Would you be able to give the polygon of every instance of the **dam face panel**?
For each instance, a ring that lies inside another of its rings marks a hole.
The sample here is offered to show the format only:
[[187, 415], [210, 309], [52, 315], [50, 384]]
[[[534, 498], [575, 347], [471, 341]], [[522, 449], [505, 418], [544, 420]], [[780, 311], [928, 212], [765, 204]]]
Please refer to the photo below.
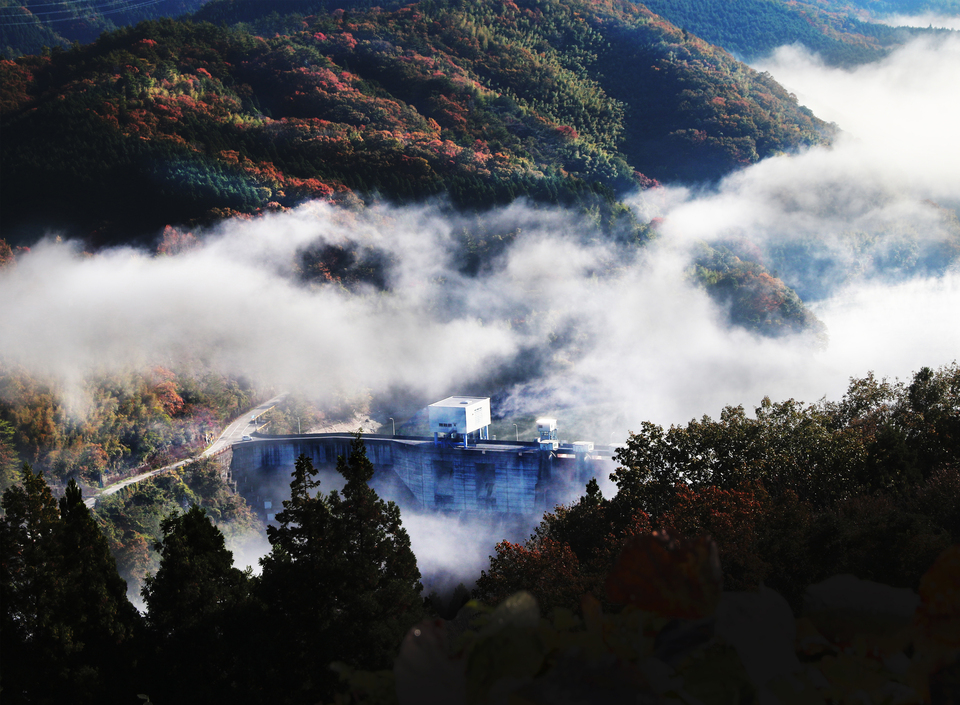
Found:
[[[508, 447], [479, 444], [468, 448], [437, 445], [431, 440], [387, 437], [363, 436], [366, 452], [376, 471], [370, 484], [383, 499], [395, 501], [403, 510], [528, 516], [549, 510], [558, 504], [582, 495], [587, 481], [613, 469], [613, 460], [596, 455], [587, 457], [541, 451], [533, 444], [512, 444]], [[270, 521], [282, 507], [281, 502], [289, 497], [289, 485], [297, 457], [303, 453], [319, 471], [322, 493], [341, 488], [345, 481], [335, 470], [338, 456], [348, 457], [352, 441], [351, 436], [330, 434], [307, 437], [272, 437], [234, 444], [231, 471], [238, 490], [265, 520]]]

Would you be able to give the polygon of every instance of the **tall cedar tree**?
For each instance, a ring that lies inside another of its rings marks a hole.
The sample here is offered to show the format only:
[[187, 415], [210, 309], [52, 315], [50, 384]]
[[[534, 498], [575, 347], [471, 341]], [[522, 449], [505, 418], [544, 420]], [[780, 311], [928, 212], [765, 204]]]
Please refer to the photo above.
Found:
[[255, 672], [259, 654], [255, 643], [258, 611], [251, 603], [250, 574], [233, 567], [233, 553], [226, 548], [223, 535], [199, 506], [195, 505], [183, 514], [173, 513], [161, 523], [163, 538], [153, 546], [162, 556], [156, 576], [148, 576], [141, 594], [148, 609], [147, 620], [155, 651], [148, 664], [151, 701], [159, 703], [227, 700], [234, 703], [256, 702], [262, 694], [255, 691], [255, 680], [245, 676]]
[[3, 654], [2, 681], [4, 700], [36, 702], [102, 702], [107, 695], [123, 689], [124, 674], [130, 671], [128, 644], [139, 622], [138, 614], [126, 596], [126, 585], [119, 575], [107, 542], [83, 501], [80, 489], [72, 480], [58, 504], [41, 474], [24, 464], [21, 483], [6, 490], [1, 501], [5, 514], [0, 523], [0, 594], [3, 610], [0, 640]]
[[226, 548], [224, 536], [198, 505], [194, 505], [185, 514], [173, 513], [160, 524], [164, 538], [153, 545], [162, 558], [156, 576], [147, 576], [142, 593], [147, 608], [150, 627], [166, 637], [179, 630], [185, 630], [234, 604], [242, 601], [249, 592], [248, 575], [233, 566], [233, 553]]
[[389, 668], [406, 631], [423, 616], [420, 576], [406, 531], [402, 528], [399, 508], [392, 502], [384, 502], [368, 484], [375, 472], [358, 431], [347, 458], [338, 457], [337, 469], [347, 481], [342, 492], [318, 493], [317, 472], [308, 457], [301, 455], [295, 463], [290, 498], [276, 518], [280, 526], [267, 528], [272, 551], [261, 560], [260, 592], [276, 631], [268, 648], [279, 656], [272, 660], [277, 671], [267, 676], [289, 691], [286, 702], [312, 702], [329, 697], [337, 687], [337, 678], [328, 665], [335, 661], [367, 669]]

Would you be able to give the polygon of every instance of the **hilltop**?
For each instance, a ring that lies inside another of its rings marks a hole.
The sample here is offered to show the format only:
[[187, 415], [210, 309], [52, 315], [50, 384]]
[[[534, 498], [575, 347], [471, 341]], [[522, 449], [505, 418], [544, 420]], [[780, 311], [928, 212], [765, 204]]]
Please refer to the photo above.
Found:
[[[0, 231], [11, 246], [29, 246], [50, 231], [83, 240], [90, 249], [130, 243], [173, 254], [202, 229], [232, 217], [257, 217], [321, 198], [357, 210], [374, 201], [413, 203], [435, 198], [470, 217], [473, 231], [463, 235], [465, 268], [475, 272], [512, 234], [487, 232], [483, 212], [521, 198], [536, 206], [564, 206], [587, 215], [601, 237], [637, 246], [657, 237], [656, 222], [644, 222], [622, 201], [627, 195], [662, 184], [708, 185], [764, 158], [831, 143], [837, 128], [819, 119], [772, 78], [644, 7], [624, 0], [485, 0], [481, 2], [353, 3], [345, 10], [322, 0], [285, 2], [282, 11], [259, 2], [213, 0], [188, 17], [155, 19], [105, 33], [91, 43], [0, 61], [0, 178]], [[750, 245], [712, 244], [701, 249], [689, 275], [722, 302], [732, 322], [774, 336], [817, 325], [795, 292], [772, 273]], [[380, 284], [375, 270], [348, 248], [306, 253], [300, 266], [307, 280]]]
[[828, 65], [848, 67], [871, 62], [884, 57], [892, 49], [918, 36], [942, 33], [942, 30], [889, 26], [874, 19], [890, 14], [943, 10], [955, 12], [958, 8], [955, 2], [916, 3], [902, 0], [889, 2], [864, 1], [856, 3], [832, 2], [780, 2], [768, 0], [726, 0], [722, 2], [701, 2], [697, 0], [650, 0], [644, 5], [681, 28], [729, 51], [739, 58], [750, 61], [760, 58], [785, 45], [797, 44], [816, 54]]
[[[458, 205], [481, 207], [523, 196], [550, 203], [613, 202], [620, 193], [659, 181], [709, 181], [767, 156], [826, 142], [832, 131], [768, 76], [753, 71], [722, 50], [686, 34], [640, 6], [622, 2], [487, 2], [427, 3], [393, 10], [367, 9], [273, 16], [270, 34], [185, 20], [156, 20], [123, 29], [67, 51], [3, 62], [3, 230], [15, 243], [54, 223], [100, 244], [154, 236], [168, 223], [208, 223], [228, 215], [288, 207], [310, 198], [377, 194], [400, 201], [445, 193]], [[219, 20], [220, 3], [210, 3], [201, 16]]]
[[[651, 0], [643, 5], [684, 29], [743, 58], [753, 59], [783, 44], [799, 43], [836, 65], [860, 63], [874, 60], [890, 48], [925, 30], [912, 28], [893, 28], [876, 21], [892, 15], [914, 15], [923, 13], [958, 14], [960, 4], [955, 0], [879, 0], [800, 2], [777, 0], [726, 0], [709, 2], [686, 0]], [[400, 0], [286, 0], [281, 4], [259, 2], [255, 0], [79, 0], [67, 3], [53, 3], [41, 0], [0, 0], [0, 54], [8, 59], [95, 40], [100, 34], [150, 19], [186, 16], [194, 12], [197, 19], [230, 25], [241, 23], [267, 26], [285, 14], [296, 13], [304, 16], [339, 8], [397, 8], [411, 4]]]

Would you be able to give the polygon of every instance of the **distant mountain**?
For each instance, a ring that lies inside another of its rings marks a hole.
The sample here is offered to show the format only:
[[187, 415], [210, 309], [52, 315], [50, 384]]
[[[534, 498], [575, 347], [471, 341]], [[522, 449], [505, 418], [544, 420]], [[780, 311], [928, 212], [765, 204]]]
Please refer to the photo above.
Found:
[[[960, 15], [960, 0], [821, 0], [817, 2], [787, 2], [783, 0], [654, 0], [641, 4], [681, 28], [746, 60], [757, 58], [784, 44], [799, 43], [818, 53], [831, 64], [848, 65], [870, 61], [922, 30], [888, 27], [875, 21], [884, 15], [929, 13]], [[342, 8], [351, 11], [376, 7], [389, 11], [411, 4], [402, 0], [244, 0], [82, 0], [55, 2], [44, 0], [0, 0], [0, 52], [7, 58], [40, 53], [45, 49], [67, 48], [74, 42], [89, 43], [106, 31], [110, 31], [148, 19], [175, 18], [194, 12], [197, 20], [232, 26], [243, 23], [258, 33], [272, 34], [275, 24], [288, 29], [290, 16], [305, 17]]]
[[851, 65], [869, 62], [881, 57], [889, 48], [900, 44], [919, 31], [863, 21], [848, 9], [825, 10], [821, 5], [781, 2], [773, 0], [724, 0], [720, 2], [704, 2], [700, 0], [650, 0], [644, 5], [681, 28], [729, 51], [743, 60], [752, 60], [768, 54], [780, 46], [797, 43], [820, 55], [828, 63], [836, 65]]
[[960, 0], [827, 0], [821, 4], [832, 11], [848, 11], [853, 10], [863, 13], [872, 18], [880, 18], [890, 15], [897, 15], [914, 16], [924, 14], [937, 14], [947, 16], [955, 16], [960, 15]]

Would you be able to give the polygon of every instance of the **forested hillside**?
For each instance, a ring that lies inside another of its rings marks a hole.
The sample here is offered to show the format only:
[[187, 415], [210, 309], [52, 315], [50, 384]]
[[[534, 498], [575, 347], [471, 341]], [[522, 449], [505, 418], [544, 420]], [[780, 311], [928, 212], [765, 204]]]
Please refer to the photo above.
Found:
[[[888, 48], [916, 34], [918, 30], [892, 29], [876, 22], [886, 15], [931, 13], [956, 14], [960, 7], [955, 0], [873, 0], [858, 2], [789, 3], [776, 0], [739, 0], [732, 2], [653, 1], [641, 4], [682, 28], [741, 57], [754, 58], [784, 44], [798, 42], [836, 65], [874, 60]], [[293, 12], [304, 15], [341, 8], [355, 9], [377, 7], [392, 10], [410, 3], [393, 0], [378, 3], [371, 0], [299, 0], [280, 4], [211, 0], [81, 0], [77, 2], [44, 2], [40, 0], [0, 0], [0, 53], [7, 58], [67, 48], [74, 42], [89, 43], [103, 33], [148, 19], [175, 18], [196, 12], [197, 18], [220, 24], [251, 23], [260, 33], [267, 32], [276, 24], [283, 26], [282, 15]]]
[[214, 374], [178, 374], [158, 366], [146, 373], [106, 374], [87, 380], [80, 389], [69, 390], [10, 365], [0, 365], [0, 425], [13, 431], [0, 436], [0, 457], [13, 459], [3, 463], [0, 485], [7, 487], [16, 479], [20, 463], [27, 461], [60, 485], [70, 479], [96, 486], [104, 476], [115, 475], [140, 466], [159, 467], [191, 455], [204, 447], [223, 429], [224, 422], [261, 400], [248, 382]]
[[524, 195], [549, 202], [609, 204], [619, 193], [660, 180], [710, 180], [767, 156], [828, 140], [832, 129], [811, 115], [776, 83], [633, 4], [584, 1], [504, 3], [492, 0], [481, 3], [432, 3], [395, 10], [356, 10], [269, 18], [274, 31], [265, 35], [171, 20], [144, 23], [61, 53], [3, 62], [3, 232], [16, 243], [55, 224], [99, 243], [155, 236], [166, 223], [207, 222], [234, 213], [252, 213], [293, 205], [307, 198], [378, 194], [402, 200], [444, 192], [460, 205], [485, 206]]
[[[604, 582], [624, 537], [656, 529], [671, 529], [686, 537], [708, 534], [717, 542], [725, 590], [752, 590], [762, 583], [779, 591], [797, 611], [802, 608], [805, 586], [844, 570], [863, 578], [901, 587], [917, 587], [921, 576], [940, 552], [960, 539], [960, 515], [957, 511], [960, 447], [960, 366], [954, 364], [938, 370], [920, 369], [906, 385], [870, 376], [852, 380], [843, 399], [806, 404], [793, 399], [774, 403], [767, 397], [750, 415], [743, 407], [726, 407], [716, 419], [707, 416], [667, 428], [644, 421], [617, 452], [616, 495], [604, 499], [596, 485], [576, 503], [548, 515], [525, 545], [501, 543], [489, 571], [478, 583], [478, 594], [495, 603], [519, 589], [531, 589], [545, 611], [561, 605], [576, 611], [579, 592], [591, 591], [602, 600]], [[567, 579], [538, 584], [536, 576], [566, 553]]]
[[683, 29], [725, 49], [746, 60], [759, 58], [781, 46], [797, 43], [818, 54], [829, 64], [844, 66], [873, 61], [881, 57], [892, 47], [901, 44], [921, 31], [912, 29], [898, 28], [861, 20], [845, 6], [837, 6], [827, 11], [819, 4], [772, 2], [768, 0], [737, 0], [705, 3], [694, 0], [651, 0], [643, 4]]
[[[664, 181], [707, 182], [768, 156], [828, 142], [834, 132], [775, 82], [633, 3], [578, 0], [511, 3], [490, 0], [480, 3], [429, 3], [394, 9], [324, 10], [324, 3], [288, 3], [281, 17], [260, 4], [208, 3], [193, 21], [158, 20], [107, 34], [92, 44], [2, 63], [0, 228], [11, 245], [28, 244], [52, 228], [97, 246], [127, 242], [154, 242], [166, 225], [205, 226], [231, 216], [276, 212], [317, 197], [352, 205], [376, 197], [405, 202], [443, 195], [455, 206], [476, 211], [524, 197], [540, 203], [565, 205], [592, 214], [601, 233], [622, 241], [644, 242], [653, 232], [618, 200], [626, 193]], [[787, 287], [740, 271], [749, 310], [734, 315], [765, 328], [755, 310], [767, 290]], [[779, 308], [767, 333], [806, 327], [809, 315]], [[322, 261], [320, 271], [336, 270], [336, 261]], [[202, 22], [206, 18], [234, 28]]]

